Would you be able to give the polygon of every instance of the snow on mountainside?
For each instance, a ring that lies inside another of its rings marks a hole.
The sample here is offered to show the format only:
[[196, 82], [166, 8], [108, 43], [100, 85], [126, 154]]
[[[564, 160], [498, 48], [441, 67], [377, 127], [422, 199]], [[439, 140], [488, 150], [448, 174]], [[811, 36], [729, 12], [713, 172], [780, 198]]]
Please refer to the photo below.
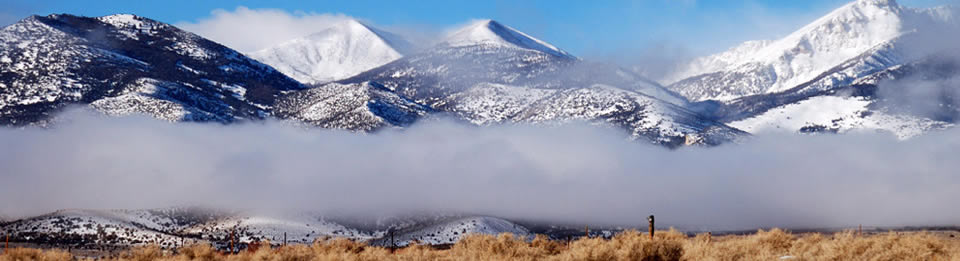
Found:
[[[669, 87], [696, 102], [688, 107], [705, 116], [751, 132], [774, 130], [809, 132], [845, 132], [861, 130], [876, 130], [890, 132], [901, 138], [908, 138], [929, 131], [952, 126], [955, 121], [955, 110], [949, 106], [930, 110], [938, 113], [917, 113], [911, 108], [922, 104], [948, 104], [941, 101], [950, 99], [955, 83], [947, 80], [958, 74], [954, 64], [958, 57], [960, 22], [954, 17], [958, 10], [953, 7], [914, 9], [899, 6], [895, 1], [861, 0], [846, 5], [785, 38], [770, 42], [749, 42], [730, 51], [697, 60], [689, 68], [688, 74], [707, 73], [680, 80]], [[922, 84], [912, 84], [918, 79], [937, 82], [940, 95], [927, 95], [925, 101], [906, 104], [888, 102], [892, 100], [909, 99]]]
[[72, 104], [89, 105], [111, 115], [142, 113], [173, 121], [207, 121], [230, 122], [247, 119], [262, 119], [268, 116], [275, 97], [286, 91], [300, 89], [304, 86], [269, 67], [223, 46], [167, 24], [132, 15], [116, 15], [94, 18], [60, 14], [42, 17], [32, 16], [0, 30], [0, 125], [20, 125], [46, 122], [56, 112]]
[[[686, 142], [687, 135], [701, 135], [713, 142], [736, 138], [723, 135], [735, 136], [737, 132], [719, 124], [713, 123], [676, 105], [652, 98], [639, 93], [606, 85], [598, 84], [582, 87], [558, 89], [545, 89], [483, 83], [449, 97], [445, 102], [451, 106], [446, 110], [455, 113], [463, 118], [476, 124], [512, 123], [530, 123], [537, 124], [573, 121], [588, 121], [618, 127], [627, 131], [633, 138], [647, 138], [659, 143], [667, 143], [681, 141]], [[713, 131], [725, 133], [717, 137]]]
[[779, 131], [784, 132], [830, 132], [843, 133], [851, 131], [877, 130], [891, 133], [902, 139], [913, 137], [930, 130], [947, 128], [953, 124], [927, 119], [874, 111], [870, 106], [874, 101], [864, 97], [818, 96], [809, 99], [775, 108], [757, 116], [739, 121], [729, 123], [728, 125], [753, 133]]
[[373, 234], [344, 226], [324, 219], [321, 215], [308, 213], [297, 213], [299, 214], [276, 215], [265, 216], [261, 215], [240, 215], [198, 224], [181, 231], [185, 234], [202, 235], [203, 238], [208, 238], [213, 240], [229, 238], [232, 232], [236, 238], [237, 242], [248, 243], [266, 240], [275, 243], [283, 243], [285, 239], [287, 243], [294, 243], [309, 244], [318, 238], [327, 237], [341, 237], [361, 241], [373, 238]]
[[392, 235], [388, 233], [381, 238], [371, 241], [371, 245], [386, 246], [396, 245], [397, 246], [405, 246], [412, 243], [427, 244], [435, 245], [442, 244], [451, 244], [455, 243], [467, 235], [472, 234], [480, 234], [497, 235], [503, 233], [511, 233], [515, 236], [521, 238], [528, 238], [533, 235], [527, 228], [503, 219], [492, 217], [477, 216], [477, 217], [456, 218], [435, 223], [430, 223], [394, 231]]
[[[349, 78], [310, 89], [266, 65], [246, 57], [230, 49], [169, 25], [133, 15], [121, 15], [93, 18], [64, 15], [53, 15], [45, 17], [31, 17], [2, 30], [0, 56], [0, 125], [46, 124], [55, 113], [72, 104], [87, 105], [110, 115], [145, 114], [170, 121], [214, 121], [226, 123], [242, 120], [274, 117], [326, 128], [372, 131], [387, 127], [405, 127], [423, 117], [436, 114], [453, 115], [477, 124], [516, 123], [548, 123], [583, 121], [622, 128], [634, 138], [642, 138], [654, 143], [672, 146], [688, 143], [718, 144], [742, 136], [743, 132], [702, 117], [687, 109], [688, 100], [656, 83], [614, 65], [585, 62], [549, 44], [491, 20], [476, 22], [454, 32], [434, 47], [399, 59]], [[366, 61], [366, 57], [379, 57], [377, 49], [395, 55], [396, 38], [351, 20], [312, 37], [323, 43], [334, 43], [332, 52], [352, 61]], [[321, 43], [307, 47], [326, 49]], [[504, 90], [506, 95], [487, 95]]]
[[393, 93], [439, 112], [447, 112], [476, 124], [515, 123], [549, 123], [573, 121], [586, 121], [623, 128], [635, 138], [644, 138], [654, 143], [675, 146], [691, 140], [713, 144], [734, 139], [743, 132], [703, 118], [684, 108], [687, 103], [685, 99], [655, 83], [616, 66], [584, 62], [542, 42], [530, 40], [502, 40], [505, 35], [526, 35], [492, 21], [481, 21], [451, 34], [449, 39], [431, 48], [338, 82], [342, 84], [376, 84]]
[[[760, 132], [772, 130], [811, 132], [844, 132], [864, 130], [875, 130], [893, 133], [902, 139], [909, 138], [929, 131], [945, 129], [954, 125], [960, 117], [960, 95], [957, 88], [960, 84], [960, 49], [939, 53], [910, 63], [895, 65], [883, 70], [874, 72], [844, 87], [817, 91], [809, 91], [818, 81], [797, 87], [788, 92], [744, 97], [718, 107], [717, 113], [731, 125], [750, 132]], [[858, 65], [859, 61], [849, 64]]]
[[399, 58], [411, 49], [410, 44], [398, 36], [372, 27], [350, 18], [320, 32], [301, 38], [293, 40], [249, 54], [253, 58], [270, 65], [289, 76], [303, 83], [322, 83], [345, 78], [384, 64]]
[[411, 124], [431, 111], [428, 107], [410, 101], [375, 83], [367, 83], [347, 84], [331, 83], [319, 87], [293, 93], [278, 100], [274, 113], [278, 117], [282, 119], [289, 119], [315, 126], [326, 128], [365, 131], [371, 131], [386, 127], [404, 127]]
[[28, 242], [46, 244], [72, 245], [79, 247], [94, 245], [104, 245], [125, 246], [149, 244], [156, 244], [162, 247], [170, 247], [179, 246], [183, 243], [204, 242], [195, 238], [185, 239], [177, 232], [194, 224], [217, 219], [219, 214], [188, 208], [170, 208], [168, 209], [142, 210], [63, 210], [40, 216], [13, 221], [0, 227], [0, 231], [7, 235], [11, 235], [11, 240], [18, 242]]
[[327, 238], [343, 238], [368, 242], [375, 245], [388, 245], [391, 241], [391, 232], [397, 245], [405, 245], [414, 241], [430, 244], [452, 244], [466, 235], [475, 233], [496, 235], [502, 233], [511, 233], [524, 238], [532, 234], [527, 228], [500, 218], [481, 216], [446, 216], [394, 217], [384, 218], [375, 226], [329, 219], [317, 213], [303, 212], [262, 215], [236, 212], [226, 212], [197, 208], [167, 208], [144, 210], [88, 210], [80, 209], [62, 210], [39, 216], [26, 218], [0, 224], [0, 233], [11, 236], [11, 242], [29, 243], [58, 246], [70, 245], [76, 248], [119, 248], [149, 244], [156, 244], [164, 249], [199, 243], [208, 243], [225, 250], [232, 241], [241, 248], [248, 244], [267, 240], [274, 244], [307, 244]]
[[[667, 78], [673, 83], [668, 87], [694, 101], [712, 100], [727, 101], [749, 95], [782, 92], [821, 76], [839, 65], [884, 45], [901, 47], [900, 41], [907, 35], [921, 33], [935, 28], [940, 29], [945, 25], [956, 25], [949, 8], [917, 9], [902, 7], [892, 0], [858, 0], [835, 10], [784, 38], [774, 41], [754, 41], [745, 43], [726, 52], [697, 59], [684, 69]], [[841, 87], [864, 75], [837, 75], [838, 82], [828, 88]], [[875, 65], [871, 70], [881, 70], [892, 64], [907, 62], [901, 57], [894, 56], [883, 58], [892, 61]]]
[[182, 244], [211, 243], [224, 248], [230, 240], [230, 234], [234, 232], [236, 242], [242, 244], [265, 240], [282, 243], [285, 235], [288, 243], [311, 243], [317, 238], [328, 236], [335, 237], [344, 237], [356, 240], [366, 240], [372, 238], [373, 234], [326, 221], [320, 216], [307, 213], [287, 215], [245, 215], [194, 208], [171, 208], [146, 210], [63, 210], [48, 214], [14, 221], [0, 227], [0, 231], [7, 235], [12, 235], [14, 242], [27, 242], [45, 244], [69, 244], [79, 247], [97, 245], [121, 247], [148, 244], [156, 244], [162, 247], [178, 247]]

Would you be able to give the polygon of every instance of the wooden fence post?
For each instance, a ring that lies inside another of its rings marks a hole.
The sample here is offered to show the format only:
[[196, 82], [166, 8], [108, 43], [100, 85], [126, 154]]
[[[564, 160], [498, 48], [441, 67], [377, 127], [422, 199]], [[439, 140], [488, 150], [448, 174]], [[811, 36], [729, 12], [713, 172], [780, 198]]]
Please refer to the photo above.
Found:
[[655, 223], [654, 215], [650, 215], [648, 218], [649, 225], [649, 229], [650, 239], [654, 239], [655, 227], [654, 225]]
[[585, 234], [586, 238], [590, 238], [589, 230], [589, 226], [587, 226], [589, 225], [585, 226]]
[[391, 246], [390, 248], [392, 253], [396, 250], [397, 246], [395, 242], [395, 232], [392, 227], [389, 230]]
[[235, 230], [231, 230], [230, 237], [230, 244], [229, 248], [230, 250], [230, 254], [233, 254], [234, 252], [234, 234]]

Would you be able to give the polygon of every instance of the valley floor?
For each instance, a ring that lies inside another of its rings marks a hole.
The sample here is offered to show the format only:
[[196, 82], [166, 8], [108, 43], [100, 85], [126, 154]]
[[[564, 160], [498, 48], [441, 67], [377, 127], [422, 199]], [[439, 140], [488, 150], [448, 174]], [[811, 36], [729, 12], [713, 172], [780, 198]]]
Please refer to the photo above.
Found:
[[315, 242], [311, 245], [295, 245], [252, 248], [232, 255], [220, 252], [208, 245], [196, 245], [173, 250], [165, 250], [153, 245], [120, 251], [109, 251], [96, 255], [88, 250], [84, 252], [69, 252], [65, 249], [41, 249], [34, 246], [16, 244], [0, 255], [0, 261], [27, 260], [71, 260], [75, 258], [102, 257], [108, 260], [960, 260], [960, 231], [954, 230], [935, 231], [863, 232], [848, 231], [833, 233], [805, 233], [795, 234], [777, 229], [742, 235], [713, 236], [706, 234], [689, 235], [675, 231], [658, 231], [652, 239], [649, 234], [630, 231], [608, 238], [582, 238], [572, 241], [550, 240], [540, 236], [531, 241], [521, 240], [507, 233], [499, 236], [483, 235], [471, 235], [454, 244], [442, 247], [415, 245], [393, 250], [389, 248], [371, 246], [341, 238]]

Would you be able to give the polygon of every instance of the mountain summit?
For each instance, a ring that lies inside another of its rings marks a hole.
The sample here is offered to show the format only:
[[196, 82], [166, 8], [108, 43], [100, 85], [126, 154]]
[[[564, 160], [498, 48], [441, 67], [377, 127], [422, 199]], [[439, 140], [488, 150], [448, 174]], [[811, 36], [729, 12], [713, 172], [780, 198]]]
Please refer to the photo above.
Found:
[[548, 43], [538, 39], [512, 28], [501, 24], [493, 20], [485, 19], [487, 20], [477, 20], [449, 34], [441, 44], [452, 47], [457, 47], [477, 45], [487, 45], [535, 50], [560, 57], [574, 58], [572, 55]]
[[349, 19], [338, 23], [322, 31], [259, 51], [250, 54], [251, 57], [274, 67], [289, 76], [301, 82], [310, 84], [326, 82], [346, 78], [397, 59], [401, 57], [411, 49], [410, 44], [399, 36], [375, 28], [353, 19]]

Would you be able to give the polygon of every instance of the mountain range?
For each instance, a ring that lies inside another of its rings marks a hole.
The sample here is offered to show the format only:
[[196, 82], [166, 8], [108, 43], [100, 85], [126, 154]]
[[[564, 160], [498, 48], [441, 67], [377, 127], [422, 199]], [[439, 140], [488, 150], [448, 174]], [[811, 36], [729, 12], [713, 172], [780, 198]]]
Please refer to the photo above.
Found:
[[111, 115], [145, 114], [169, 121], [209, 121], [225, 123], [275, 118], [309, 126], [370, 132], [386, 128], [402, 128], [424, 118], [446, 117], [481, 126], [506, 123], [549, 124], [580, 121], [621, 129], [631, 138], [671, 147], [683, 144], [723, 144], [762, 131], [841, 132], [878, 129], [905, 138], [952, 126], [958, 112], [950, 95], [926, 98], [944, 100], [938, 108], [928, 108], [899, 86], [920, 79], [942, 94], [954, 86], [951, 57], [957, 56], [957, 37], [943, 37], [960, 31], [954, 6], [920, 9], [904, 7], [892, 0], [854, 0], [779, 40], [748, 41], [723, 53], [695, 59], [662, 80], [666, 86], [615, 65], [584, 60], [542, 40], [493, 20], [476, 20], [446, 34], [432, 44], [416, 48], [401, 36], [349, 18], [313, 34], [245, 55], [163, 22], [133, 15], [116, 15], [93, 18], [68, 15], [31, 16], [0, 31], [0, 125], [48, 125], [58, 112], [73, 106], [86, 106]]
[[210, 121], [226, 123], [274, 118], [313, 126], [358, 131], [376, 131], [384, 128], [405, 127], [425, 117], [448, 117], [479, 125], [510, 123], [549, 124], [580, 121], [622, 129], [631, 138], [672, 147], [684, 144], [719, 144], [748, 135], [744, 132], [707, 118], [687, 108], [687, 99], [655, 82], [611, 64], [587, 62], [541, 40], [492, 20], [477, 20], [444, 36], [437, 44], [414, 51], [401, 37], [353, 20], [344, 21], [315, 34], [250, 54], [260, 61], [170, 25], [134, 15], [115, 15], [95, 18], [59, 14], [46, 16], [33, 16], [3, 29], [0, 85], [0, 123], [7, 125], [47, 125], [57, 112], [71, 106], [87, 106], [111, 115], [145, 114], [169, 121]]
[[[585, 60], [553, 45], [493, 20], [477, 20], [442, 36], [433, 44], [415, 47], [401, 36], [355, 20], [346, 20], [318, 32], [246, 55], [171, 25], [135, 15], [85, 17], [63, 14], [29, 17], [0, 30], [0, 126], [55, 126], [58, 113], [70, 107], [86, 107], [111, 115], [146, 114], [162, 120], [229, 123], [277, 119], [300, 125], [365, 132], [406, 127], [428, 118], [447, 118], [478, 126], [519, 123], [545, 125], [582, 122], [619, 129], [630, 139], [671, 147], [686, 145], [717, 145], [744, 139], [753, 133], [776, 131], [811, 133], [889, 132], [903, 139], [954, 126], [960, 116], [960, 46], [960, 24], [956, 7], [920, 9], [905, 7], [892, 0], [854, 0], [781, 39], [748, 41], [727, 51], [693, 60], [664, 79], [652, 80], [616, 65]], [[184, 240], [221, 243], [231, 230], [240, 230], [243, 242], [267, 239], [277, 242], [284, 233], [291, 242], [308, 242], [322, 236], [341, 236], [386, 245], [388, 232], [402, 242], [450, 243], [468, 232], [530, 234], [540, 230], [495, 217], [471, 216], [421, 217], [364, 225], [314, 214], [271, 216], [175, 209], [158, 210], [65, 210], [41, 216], [0, 221], [0, 228], [28, 241], [58, 243], [49, 240], [92, 243], [139, 244], [150, 242], [173, 245]]]
[[[363, 95], [360, 101], [347, 102], [349, 93], [339, 92], [310, 99], [296, 99], [297, 107], [279, 107], [279, 117], [311, 122], [324, 127], [338, 127], [327, 124], [347, 111], [357, 112], [356, 106], [330, 110], [334, 105], [316, 106], [337, 99], [336, 104], [367, 104], [366, 108], [359, 108], [368, 115], [377, 115], [386, 126], [402, 126], [431, 111], [441, 112], [478, 125], [506, 123], [549, 123], [573, 121], [584, 121], [622, 128], [632, 137], [670, 146], [692, 141], [715, 144], [735, 139], [745, 133], [700, 116], [684, 107], [686, 99], [653, 82], [615, 66], [582, 61], [560, 49], [492, 20], [480, 20], [450, 34], [436, 46], [331, 84], [316, 86], [311, 92], [342, 87], [346, 85], [367, 89], [369, 93], [383, 93], [378, 97], [403, 97], [403, 99], [367, 99]], [[408, 101], [422, 106], [411, 106]]]

